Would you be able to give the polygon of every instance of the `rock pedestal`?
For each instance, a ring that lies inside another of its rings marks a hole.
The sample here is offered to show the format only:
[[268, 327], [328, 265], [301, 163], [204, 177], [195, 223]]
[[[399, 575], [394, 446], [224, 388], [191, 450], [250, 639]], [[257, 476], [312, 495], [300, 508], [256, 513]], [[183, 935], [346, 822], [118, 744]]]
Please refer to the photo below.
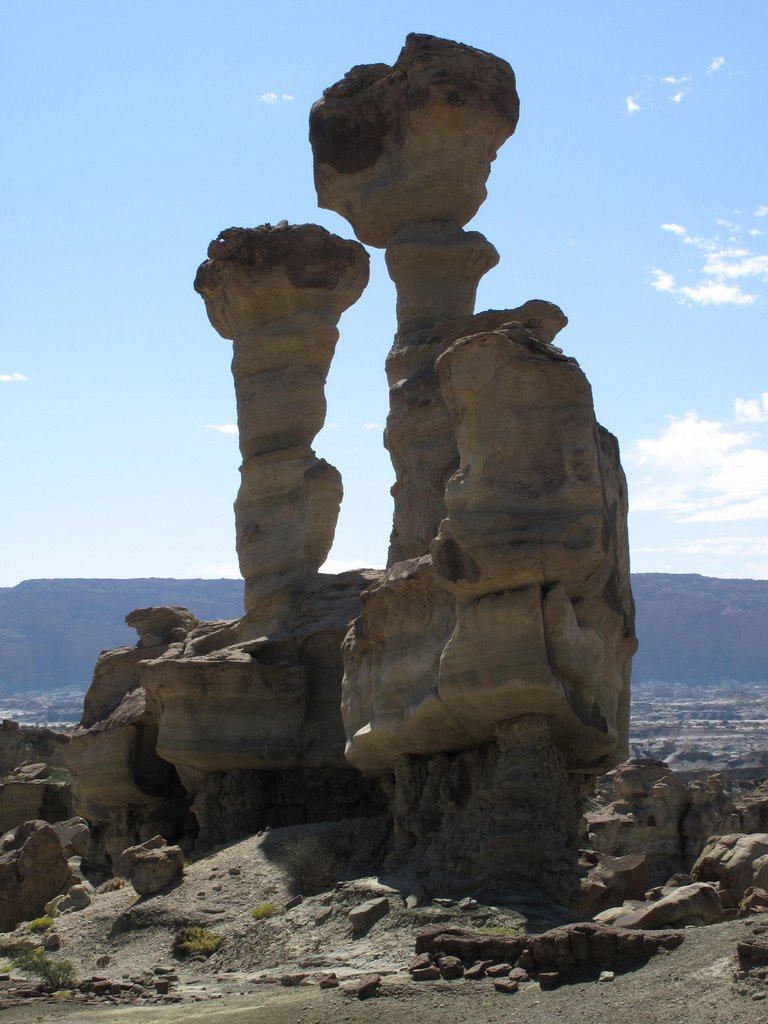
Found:
[[[314, 105], [309, 123], [319, 203], [347, 217], [361, 241], [386, 248], [387, 266], [397, 288], [398, 331], [386, 365], [391, 397], [385, 440], [395, 468], [394, 520], [386, 575], [363, 594], [363, 610], [345, 638], [343, 700], [348, 760], [363, 771], [383, 778], [398, 834], [393, 859], [414, 861], [453, 885], [532, 884], [535, 875], [544, 891], [561, 900], [575, 891], [577, 815], [585, 780], [626, 757], [630, 659], [636, 646], [626, 538], [627, 490], [614, 438], [596, 424], [589, 385], [576, 362], [551, 343], [567, 319], [553, 304], [535, 300], [511, 310], [472, 314], [478, 282], [499, 258], [484, 236], [463, 229], [485, 197], [485, 184], [497, 149], [515, 130], [519, 105], [510, 65], [487, 53], [434, 37], [411, 35], [394, 65], [355, 67]], [[510, 860], [477, 836], [498, 824]], [[512, 836], [525, 830], [527, 845], [518, 851]], [[550, 788], [539, 793], [541, 772]]]
[[338, 336], [336, 324], [342, 312], [358, 299], [368, 280], [368, 255], [360, 245], [340, 238], [315, 225], [267, 227], [252, 229], [233, 228], [221, 233], [208, 249], [208, 258], [198, 270], [194, 286], [204, 299], [211, 323], [221, 335], [234, 341], [232, 369], [235, 382], [243, 479], [235, 505], [237, 549], [244, 580], [247, 619], [242, 632], [256, 638], [280, 627], [297, 611], [297, 603], [325, 560], [331, 547], [343, 490], [338, 470], [316, 456], [310, 445], [325, 420], [324, 385]]

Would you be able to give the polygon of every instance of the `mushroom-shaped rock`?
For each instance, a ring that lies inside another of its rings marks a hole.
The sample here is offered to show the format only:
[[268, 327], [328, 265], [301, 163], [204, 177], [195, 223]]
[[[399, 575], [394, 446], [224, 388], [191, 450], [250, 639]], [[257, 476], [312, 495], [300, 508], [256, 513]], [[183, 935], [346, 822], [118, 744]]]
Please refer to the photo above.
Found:
[[198, 620], [184, 607], [158, 607], [137, 609], [127, 614], [124, 620], [128, 626], [135, 629], [139, 635], [139, 647], [155, 647], [183, 639], [189, 631], [198, 624]]
[[245, 602], [252, 636], [264, 635], [287, 621], [331, 548], [342, 494], [341, 477], [336, 469], [317, 457], [310, 445], [323, 424], [326, 411], [324, 385], [338, 336], [336, 324], [342, 312], [358, 299], [368, 280], [369, 257], [360, 244], [344, 240], [316, 225], [273, 227], [267, 225], [254, 229], [232, 228], [221, 233], [208, 249], [208, 258], [199, 268], [194, 287], [203, 296], [210, 321], [221, 335], [234, 341], [233, 363], [243, 478], [235, 505], [237, 546], [241, 571], [246, 581]]
[[321, 207], [335, 210], [351, 222], [360, 241], [379, 247], [386, 246], [394, 233], [409, 221], [453, 221], [462, 226], [472, 218], [486, 197], [485, 183], [498, 148], [515, 131], [519, 109], [514, 73], [506, 61], [470, 46], [429, 35], [410, 34], [394, 65], [377, 64], [354, 67], [313, 106], [310, 118], [310, 138], [314, 156], [315, 182]]

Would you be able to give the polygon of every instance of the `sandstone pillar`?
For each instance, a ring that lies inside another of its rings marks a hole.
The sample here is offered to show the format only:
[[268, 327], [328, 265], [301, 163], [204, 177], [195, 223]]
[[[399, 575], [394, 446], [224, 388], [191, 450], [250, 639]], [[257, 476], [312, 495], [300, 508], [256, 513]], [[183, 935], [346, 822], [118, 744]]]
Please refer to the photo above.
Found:
[[535, 885], [557, 898], [568, 896], [575, 876], [575, 838], [583, 781], [620, 761], [626, 749], [630, 661], [635, 645], [626, 530], [626, 489], [615, 440], [595, 422], [590, 387], [577, 363], [552, 344], [567, 318], [553, 304], [534, 299], [515, 309], [472, 314], [477, 284], [499, 257], [483, 236], [463, 229], [485, 198], [485, 182], [497, 149], [514, 131], [519, 113], [514, 74], [505, 61], [469, 47], [427, 36], [409, 36], [395, 64], [355, 67], [314, 105], [309, 123], [319, 203], [347, 217], [361, 241], [385, 248], [388, 270], [397, 287], [398, 332], [386, 363], [391, 403], [385, 438], [396, 471], [394, 519], [387, 572], [363, 594], [362, 612], [345, 637], [342, 700], [349, 762], [385, 782], [395, 823], [395, 861], [413, 859], [443, 883], [481, 887], [491, 883]]
[[244, 636], [266, 635], [288, 620], [331, 549], [342, 493], [339, 471], [315, 455], [311, 445], [326, 416], [324, 385], [338, 337], [337, 322], [342, 313], [359, 298], [368, 280], [368, 256], [361, 245], [336, 237], [317, 225], [266, 227], [252, 229], [232, 228], [221, 233], [208, 249], [208, 258], [199, 268], [194, 286], [204, 299], [209, 318], [219, 334], [234, 341], [232, 369], [235, 381], [241, 454], [241, 484], [235, 505], [237, 549], [241, 571], [246, 582]]
[[444, 515], [443, 490], [457, 463], [445, 409], [433, 366], [446, 341], [432, 331], [439, 321], [472, 314], [479, 279], [499, 261], [495, 248], [479, 233], [462, 230], [486, 197], [485, 183], [498, 147], [515, 131], [519, 107], [513, 71], [507, 62], [477, 49], [432, 36], [411, 34], [394, 65], [357, 66], [327, 91], [311, 111], [310, 131], [319, 204], [347, 217], [360, 241], [386, 249], [387, 267], [397, 289], [398, 332], [386, 366], [391, 398], [385, 440], [395, 468], [394, 518], [388, 565], [424, 554]]

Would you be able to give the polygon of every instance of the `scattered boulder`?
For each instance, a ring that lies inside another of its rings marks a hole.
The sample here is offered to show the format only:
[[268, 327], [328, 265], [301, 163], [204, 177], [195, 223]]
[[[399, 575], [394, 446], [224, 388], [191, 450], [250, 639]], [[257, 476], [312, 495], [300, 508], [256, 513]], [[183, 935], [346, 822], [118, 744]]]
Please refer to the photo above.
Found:
[[183, 852], [179, 846], [169, 846], [163, 837], [157, 836], [142, 844], [125, 849], [122, 857], [126, 878], [140, 895], [148, 895], [155, 894], [181, 879], [183, 873], [184, 861]]
[[723, 920], [723, 907], [716, 886], [706, 883], [694, 883], [690, 885], [678, 887], [656, 901], [648, 903], [645, 907], [617, 918], [614, 922], [618, 927], [634, 929], [660, 929], [664, 928], [708, 925]]
[[0, 931], [9, 931], [19, 923], [42, 915], [47, 902], [77, 881], [70, 868], [56, 833], [48, 823], [38, 820], [26, 822], [5, 835], [0, 842]]
[[69, 858], [73, 856], [85, 856], [90, 838], [90, 829], [86, 820], [78, 815], [53, 824], [53, 828], [57, 835], [64, 851], [65, 857]]
[[768, 833], [745, 834], [733, 833], [728, 835], [712, 836], [691, 869], [692, 876], [700, 882], [719, 882], [726, 906], [737, 906], [748, 889], [753, 887], [768, 888]]
[[390, 905], [387, 897], [381, 897], [363, 903], [349, 912], [348, 917], [351, 924], [354, 936], [364, 935], [378, 920], [389, 913]]
[[768, 891], [762, 888], [756, 887], [752, 887], [747, 889], [739, 904], [738, 911], [738, 917], [744, 917], [756, 913], [763, 913], [768, 912]]
[[620, 904], [626, 899], [641, 898], [649, 886], [649, 879], [647, 858], [644, 853], [636, 853], [618, 857], [593, 851], [583, 851], [580, 863], [582, 867], [588, 868], [588, 874], [582, 879], [579, 911], [590, 917], [594, 917], [597, 913]]
[[363, 975], [358, 978], [345, 982], [339, 986], [341, 991], [349, 995], [353, 995], [362, 1000], [374, 996], [378, 995], [381, 983], [381, 979], [380, 975], [373, 973]]
[[58, 895], [46, 905], [45, 910], [48, 915], [55, 917], [65, 913], [78, 911], [84, 909], [91, 904], [93, 888], [87, 883], [76, 883], [64, 894]]

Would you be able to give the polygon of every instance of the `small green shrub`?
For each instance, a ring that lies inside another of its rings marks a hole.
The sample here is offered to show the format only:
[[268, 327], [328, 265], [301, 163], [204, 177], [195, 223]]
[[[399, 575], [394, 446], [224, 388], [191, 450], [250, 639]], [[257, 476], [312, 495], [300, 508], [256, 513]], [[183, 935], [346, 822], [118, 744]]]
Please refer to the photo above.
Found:
[[281, 844], [276, 859], [287, 875], [290, 884], [295, 893], [306, 896], [314, 895], [329, 887], [333, 881], [334, 855], [327, 847], [316, 838], [302, 837], [287, 840]]
[[47, 988], [57, 990], [74, 987], [75, 982], [74, 967], [72, 963], [66, 960], [54, 959], [46, 954], [43, 947], [34, 947], [21, 945], [16, 948], [12, 961], [12, 966], [16, 969], [40, 979]]
[[272, 916], [278, 912], [277, 906], [271, 902], [266, 902], [258, 905], [251, 910], [251, 916], [256, 920], [261, 920]]
[[481, 926], [474, 929], [478, 932], [487, 934], [516, 936], [520, 936], [522, 933], [521, 929], [515, 926]]
[[31, 932], [38, 932], [43, 931], [51, 927], [54, 923], [54, 919], [49, 916], [41, 916], [30, 921], [28, 925], [28, 930]]
[[198, 954], [209, 956], [219, 949], [223, 941], [221, 937], [212, 932], [201, 927], [186, 927], [178, 932], [174, 940], [174, 951], [181, 956], [190, 956]]

